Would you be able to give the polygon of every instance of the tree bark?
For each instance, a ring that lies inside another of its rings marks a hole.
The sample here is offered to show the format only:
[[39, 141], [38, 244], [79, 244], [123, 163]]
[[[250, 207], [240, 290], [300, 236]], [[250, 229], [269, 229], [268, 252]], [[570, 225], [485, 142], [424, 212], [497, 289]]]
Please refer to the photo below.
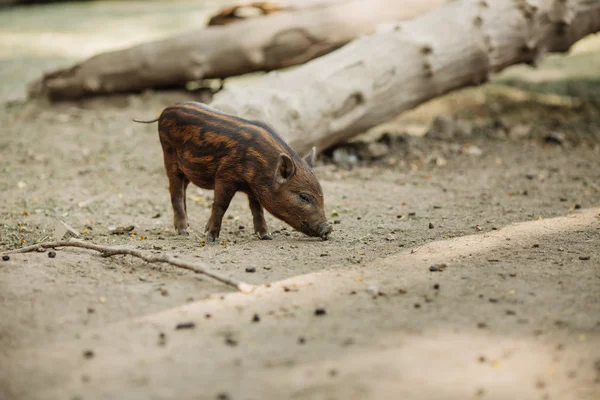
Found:
[[146, 89], [181, 87], [188, 82], [214, 78], [223, 78], [258, 71], [269, 71], [302, 63], [336, 49], [360, 35], [373, 32], [381, 22], [408, 19], [424, 13], [442, 4], [447, 0], [353, 0], [348, 2], [334, 1], [333, 5], [303, 11], [279, 13], [223, 26], [213, 26], [171, 38], [139, 45], [127, 49], [99, 54], [70, 68], [55, 71], [30, 84], [28, 89], [31, 97], [44, 95], [52, 100], [65, 99], [75, 99], [92, 95], [142, 91]]
[[280, 12], [290, 12], [322, 7], [337, 3], [353, 1], [351, 0], [281, 0], [276, 2], [268, 1], [244, 2], [223, 8], [209, 19], [207, 26], [226, 25], [232, 23], [239, 22], [254, 17], [268, 15]]
[[[43, 4], [58, 3], [70, 1], [74, 1], [72, 0], [0, 0], [0, 7], [20, 6], [24, 5]], [[87, 1], [92, 1], [90, 0], [74, 0], [80, 2]]]
[[358, 134], [430, 99], [453, 90], [486, 82], [491, 74], [518, 63], [536, 64], [546, 52], [565, 52], [578, 40], [589, 34], [600, 31], [600, 0], [457, 0], [413, 20], [391, 26], [388, 31], [361, 38], [328, 55], [312, 61], [294, 70], [282, 73], [272, 72], [249, 87], [229, 86], [214, 97], [211, 105], [220, 110], [248, 118], [267, 121], [299, 152], [308, 151], [313, 145], [321, 150]]

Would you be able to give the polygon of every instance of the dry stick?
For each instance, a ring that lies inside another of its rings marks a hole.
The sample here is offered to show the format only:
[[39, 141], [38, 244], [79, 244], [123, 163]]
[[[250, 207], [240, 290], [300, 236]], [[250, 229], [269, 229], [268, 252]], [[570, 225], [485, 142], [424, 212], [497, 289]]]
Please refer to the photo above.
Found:
[[249, 293], [253, 291], [254, 286], [250, 284], [233, 280], [208, 270], [204, 267], [176, 259], [166, 254], [157, 255], [144, 255], [141, 251], [137, 250], [117, 248], [103, 246], [90, 243], [65, 241], [42, 243], [0, 253], [5, 254], [24, 253], [33, 251], [40, 249], [62, 247], [75, 247], [88, 249], [97, 251], [101, 253], [103, 257], [109, 257], [115, 255], [130, 255], [151, 263], [161, 262], [170, 264], [176, 267], [186, 269], [196, 273], [206, 275], [227, 285], [234, 287], [244, 293]]

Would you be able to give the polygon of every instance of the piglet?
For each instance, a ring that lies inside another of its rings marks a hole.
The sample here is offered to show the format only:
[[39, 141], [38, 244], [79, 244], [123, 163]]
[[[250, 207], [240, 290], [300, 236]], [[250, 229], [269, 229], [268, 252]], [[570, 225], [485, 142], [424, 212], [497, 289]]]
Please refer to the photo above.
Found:
[[303, 159], [267, 124], [226, 114], [201, 103], [193, 102], [182, 102], [166, 107], [158, 118], [150, 121], [132, 120], [141, 123], [153, 123], [158, 121], [158, 131], [164, 157], [164, 163], [169, 182], [169, 187], [176, 231], [181, 235], [187, 235], [188, 221], [186, 207], [186, 189], [190, 182], [201, 188], [214, 190], [214, 198], [211, 215], [206, 226], [207, 241], [214, 242], [219, 236], [223, 217], [235, 193], [241, 191], [247, 195], [253, 218], [254, 229], [259, 238], [265, 240], [273, 239], [265, 221], [263, 208], [295, 229], [307, 235], [327, 240], [333, 228], [325, 217], [323, 192], [313, 170], [316, 154], [315, 147]]

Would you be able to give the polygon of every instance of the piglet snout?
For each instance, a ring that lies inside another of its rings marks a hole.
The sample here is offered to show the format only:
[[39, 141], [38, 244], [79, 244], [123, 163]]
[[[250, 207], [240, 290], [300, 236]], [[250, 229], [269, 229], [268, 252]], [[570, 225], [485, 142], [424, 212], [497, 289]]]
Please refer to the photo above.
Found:
[[332, 225], [327, 221], [326, 221], [320, 226], [319, 231], [319, 235], [323, 240], [327, 240], [333, 229]]

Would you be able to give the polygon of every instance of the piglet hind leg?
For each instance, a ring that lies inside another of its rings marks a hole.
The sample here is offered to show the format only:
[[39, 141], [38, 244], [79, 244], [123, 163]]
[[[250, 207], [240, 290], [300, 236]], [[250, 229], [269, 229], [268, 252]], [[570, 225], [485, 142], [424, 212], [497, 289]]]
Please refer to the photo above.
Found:
[[255, 232], [260, 240], [272, 240], [272, 235], [268, 231], [267, 225], [264, 216], [264, 212], [263, 208], [257, 198], [252, 194], [248, 194], [249, 204], [253, 217], [253, 223]]
[[214, 189], [214, 198], [211, 215], [206, 226], [207, 236], [207, 242], [215, 242], [219, 237], [223, 217], [228, 208], [230, 203], [236, 192], [236, 188], [224, 182], [216, 181]]
[[188, 226], [185, 199], [185, 194], [187, 185], [189, 181], [184, 175], [177, 162], [177, 154], [171, 147], [163, 143], [162, 142], [163, 148], [164, 164], [168, 180], [169, 180], [169, 189], [173, 211], [174, 225], [176, 232], [180, 235], [189, 236], [187, 229]]
[[171, 201], [174, 215], [174, 225], [176, 232], [180, 235], [189, 236], [187, 229], [188, 225], [185, 203], [185, 179], [181, 173], [169, 174], [169, 188], [171, 197]]
[[185, 193], [187, 185], [189, 182], [175, 163], [170, 163], [168, 158], [165, 156], [165, 161], [169, 183], [169, 187], [174, 219], [174, 226], [177, 233], [181, 235], [189, 236], [187, 229], [188, 226], [185, 199]]
[[184, 210], [186, 216], [187, 222], [187, 226], [189, 229], [189, 219], [187, 219], [187, 203], [186, 199], [187, 195], [187, 188], [190, 182], [191, 181], [184, 176], [183, 190], [183, 194]]

